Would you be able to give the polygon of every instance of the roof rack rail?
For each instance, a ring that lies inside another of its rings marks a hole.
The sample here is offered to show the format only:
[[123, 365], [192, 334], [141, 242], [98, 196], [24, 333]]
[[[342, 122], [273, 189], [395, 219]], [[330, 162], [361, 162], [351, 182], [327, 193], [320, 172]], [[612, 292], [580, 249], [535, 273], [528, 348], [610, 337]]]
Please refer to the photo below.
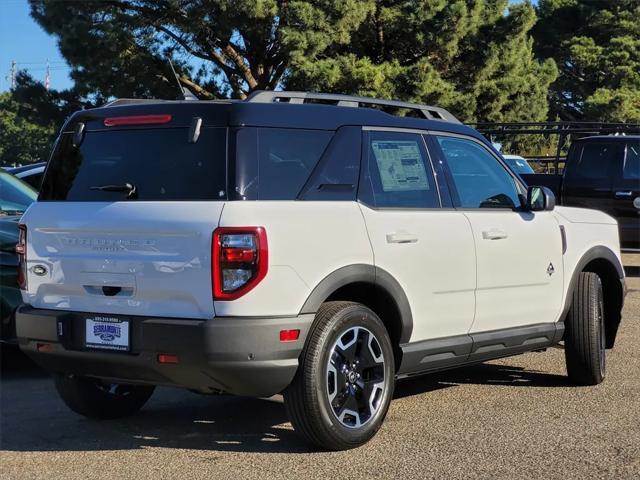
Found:
[[318, 93], [290, 91], [255, 91], [244, 100], [251, 103], [274, 103], [279, 102], [295, 104], [314, 103], [319, 103], [347, 107], [361, 107], [380, 106], [412, 110], [417, 112], [426, 119], [443, 121], [455, 123], [461, 123], [455, 116], [443, 108], [398, 101], [338, 94]]

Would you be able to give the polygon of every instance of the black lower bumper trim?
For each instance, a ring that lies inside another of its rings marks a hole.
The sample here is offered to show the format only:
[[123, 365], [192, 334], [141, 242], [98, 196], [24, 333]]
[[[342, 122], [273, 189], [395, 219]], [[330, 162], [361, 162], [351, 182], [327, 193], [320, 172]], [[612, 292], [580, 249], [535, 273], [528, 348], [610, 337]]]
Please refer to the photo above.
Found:
[[[233, 394], [252, 396], [268, 396], [281, 392], [292, 380], [298, 366], [298, 358], [315, 315], [311, 314], [292, 317], [259, 318], [249, 317], [219, 317], [209, 320], [200, 320], [130, 316], [130, 352], [95, 351], [85, 348], [85, 318], [93, 314], [87, 313], [37, 309], [23, 304], [16, 313], [16, 326], [18, 341], [21, 349], [47, 370], [58, 372], [99, 377], [122, 382], [177, 386], [204, 392], [222, 391]], [[279, 331], [300, 328], [300, 338], [293, 342], [280, 342]], [[157, 361], [160, 353], [178, 356], [178, 364], [162, 364]], [[48, 344], [47, 351], [38, 351], [38, 344]]]

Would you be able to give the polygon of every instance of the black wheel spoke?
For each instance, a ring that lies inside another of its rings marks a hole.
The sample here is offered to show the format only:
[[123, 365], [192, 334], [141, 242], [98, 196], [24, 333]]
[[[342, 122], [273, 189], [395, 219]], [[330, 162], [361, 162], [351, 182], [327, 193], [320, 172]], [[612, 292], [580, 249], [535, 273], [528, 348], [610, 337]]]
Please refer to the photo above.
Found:
[[341, 335], [334, 345], [329, 362], [327, 383], [330, 403], [336, 418], [344, 425], [348, 427], [357, 427], [364, 424], [375, 415], [380, 403], [378, 400], [381, 395], [385, 377], [384, 358], [377, 338], [367, 329], [360, 327], [352, 327]]
[[359, 413], [359, 406], [355, 396], [348, 394], [345, 395], [345, 399], [340, 408], [337, 412], [338, 418], [347, 410], [354, 412]]
[[356, 359], [357, 351], [356, 353], [358, 341], [353, 342], [347, 342], [344, 349], [340, 344], [336, 344], [336, 348], [339, 352], [340, 356], [342, 357], [344, 362], [349, 364], [353, 363]]
[[[366, 369], [381, 365], [380, 361], [377, 360], [370, 348], [368, 342], [367, 342], [362, 345], [360, 357], [360, 364], [361, 368]], [[375, 339], [373, 339], [374, 345], [372, 348], [379, 348]]]

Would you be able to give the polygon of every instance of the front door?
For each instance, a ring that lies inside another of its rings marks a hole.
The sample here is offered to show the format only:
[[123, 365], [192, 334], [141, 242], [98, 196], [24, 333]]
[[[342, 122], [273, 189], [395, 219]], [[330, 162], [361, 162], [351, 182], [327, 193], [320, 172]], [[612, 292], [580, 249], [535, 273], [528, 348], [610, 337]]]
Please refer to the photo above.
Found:
[[456, 208], [465, 215], [472, 227], [476, 251], [477, 278], [475, 318], [470, 333], [498, 330], [512, 327], [555, 322], [560, 311], [563, 287], [562, 237], [558, 222], [550, 212], [528, 212], [521, 208], [524, 189], [496, 156], [480, 142], [472, 138], [437, 134], [433, 143], [436, 150], [444, 158], [455, 195]]

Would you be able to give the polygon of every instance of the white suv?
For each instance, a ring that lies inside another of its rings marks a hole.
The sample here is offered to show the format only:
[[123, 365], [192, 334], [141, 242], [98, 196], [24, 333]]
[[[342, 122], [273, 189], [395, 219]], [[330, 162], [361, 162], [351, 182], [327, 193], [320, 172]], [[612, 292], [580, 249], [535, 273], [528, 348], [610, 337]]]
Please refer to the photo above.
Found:
[[64, 126], [48, 166], [40, 197], [23, 216], [18, 247], [24, 303], [17, 312], [17, 332], [21, 348], [55, 376], [56, 387], [69, 408], [88, 417], [119, 417], [138, 411], [157, 385], [179, 386], [204, 393], [268, 396], [282, 392], [294, 428], [309, 441], [327, 449], [349, 449], [370, 440], [382, 424], [393, 395], [395, 379], [542, 349], [564, 340], [569, 380], [582, 385], [602, 382], [605, 371], [605, 348], [613, 347], [625, 292], [616, 221], [601, 212], [554, 206], [553, 194], [542, 187], [526, 187], [485, 139], [440, 108], [366, 98], [292, 92], [258, 92], [246, 101], [184, 102], [121, 100], [101, 108], [77, 112]]

